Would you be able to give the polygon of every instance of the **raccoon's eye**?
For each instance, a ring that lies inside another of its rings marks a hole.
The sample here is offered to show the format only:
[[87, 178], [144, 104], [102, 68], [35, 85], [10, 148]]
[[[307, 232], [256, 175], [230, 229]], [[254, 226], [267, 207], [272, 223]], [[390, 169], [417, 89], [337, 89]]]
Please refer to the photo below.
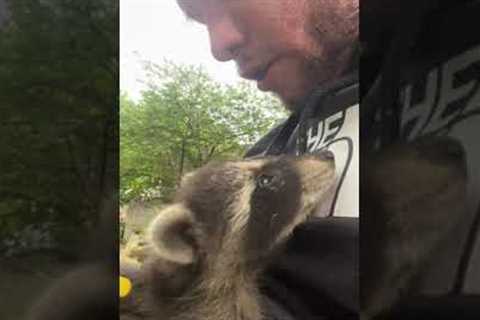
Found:
[[274, 178], [274, 176], [262, 174], [256, 178], [256, 182], [257, 186], [262, 188], [267, 187], [273, 182]]

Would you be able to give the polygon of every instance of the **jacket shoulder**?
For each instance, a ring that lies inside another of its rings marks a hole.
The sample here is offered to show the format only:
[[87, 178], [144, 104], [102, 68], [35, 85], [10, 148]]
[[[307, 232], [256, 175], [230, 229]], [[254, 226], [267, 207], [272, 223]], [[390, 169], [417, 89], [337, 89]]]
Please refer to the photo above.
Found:
[[272, 129], [258, 141], [246, 152], [244, 156], [245, 158], [249, 158], [263, 155], [267, 150], [268, 148], [278, 135], [281, 131], [287, 122], [287, 120], [284, 120], [279, 124]]

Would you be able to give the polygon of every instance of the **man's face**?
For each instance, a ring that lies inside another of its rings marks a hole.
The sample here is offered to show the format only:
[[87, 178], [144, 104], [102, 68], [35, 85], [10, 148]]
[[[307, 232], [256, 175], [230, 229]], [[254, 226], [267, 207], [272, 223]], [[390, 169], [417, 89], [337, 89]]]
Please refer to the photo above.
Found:
[[259, 90], [275, 92], [292, 110], [317, 84], [338, 77], [345, 68], [350, 58], [352, 45], [357, 36], [358, 23], [357, 22], [358, 0], [177, 0], [186, 15], [207, 27], [213, 56], [220, 61], [235, 60], [241, 77], [257, 81]]

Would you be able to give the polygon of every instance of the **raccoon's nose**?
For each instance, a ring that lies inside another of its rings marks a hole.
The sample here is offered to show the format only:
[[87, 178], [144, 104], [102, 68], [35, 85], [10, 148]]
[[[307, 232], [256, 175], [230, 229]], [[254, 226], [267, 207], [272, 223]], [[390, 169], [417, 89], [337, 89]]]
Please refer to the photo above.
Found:
[[327, 150], [324, 150], [317, 154], [317, 157], [321, 159], [321, 160], [330, 161], [334, 161], [334, 155], [331, 151]]

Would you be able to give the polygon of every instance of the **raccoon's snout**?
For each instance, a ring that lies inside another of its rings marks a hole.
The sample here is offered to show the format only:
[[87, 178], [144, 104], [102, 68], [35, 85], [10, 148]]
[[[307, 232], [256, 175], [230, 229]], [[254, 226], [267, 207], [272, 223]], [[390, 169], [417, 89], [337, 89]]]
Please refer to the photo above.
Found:
[[324, 150], [319, 153], [315, 154], [317, 155], [315, 156], [321, 160], [325, 161], [334, 162], [335, 158], [333, 152], [332, 152], [329, 150]]

